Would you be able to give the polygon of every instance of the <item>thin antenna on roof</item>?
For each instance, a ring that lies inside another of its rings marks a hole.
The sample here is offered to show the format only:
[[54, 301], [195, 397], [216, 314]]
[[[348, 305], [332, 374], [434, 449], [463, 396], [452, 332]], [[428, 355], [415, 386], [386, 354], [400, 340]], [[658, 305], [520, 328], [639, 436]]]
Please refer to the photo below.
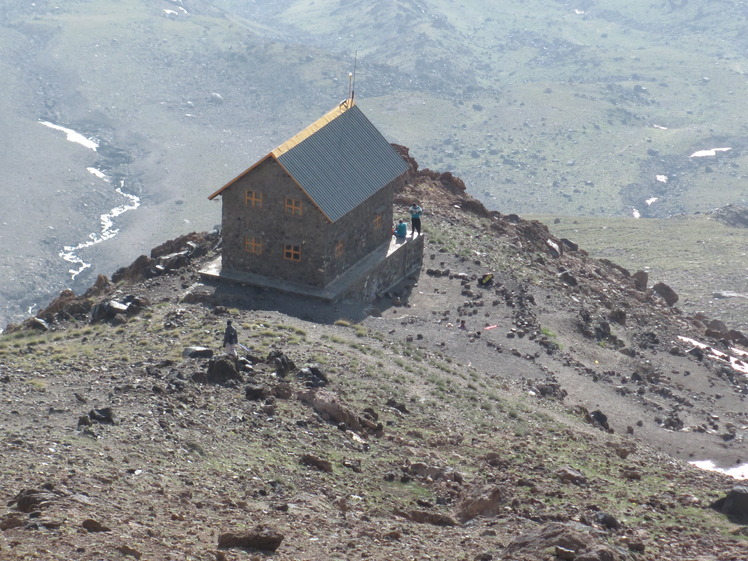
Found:
[[354, 101], [355, 91], [355, 77], [357, 62], [357, 51], [356, 49], [354, 60], [354, 68], [352, 73], [349, 73], [349, 97], [350, 105], [352, 106]]

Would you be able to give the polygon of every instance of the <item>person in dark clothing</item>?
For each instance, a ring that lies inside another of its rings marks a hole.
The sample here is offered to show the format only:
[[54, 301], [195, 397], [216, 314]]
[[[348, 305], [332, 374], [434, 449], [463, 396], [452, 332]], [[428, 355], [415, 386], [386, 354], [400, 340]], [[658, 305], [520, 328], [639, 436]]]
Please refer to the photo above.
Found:
[[223, 344], [226, 354], [233, 356], [237, 356], [236, 347], [238, 340], [238, 334], [236, 330], [232, 324], [232, 320], [229, 319], [224, 333]]

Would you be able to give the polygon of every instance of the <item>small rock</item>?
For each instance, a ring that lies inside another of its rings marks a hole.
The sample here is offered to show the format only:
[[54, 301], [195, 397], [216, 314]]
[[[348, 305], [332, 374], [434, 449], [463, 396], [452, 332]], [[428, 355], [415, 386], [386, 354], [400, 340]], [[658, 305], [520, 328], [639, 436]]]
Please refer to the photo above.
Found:
[[96, 409], [91, 410], [88, 415], [91, 421], [103, 424], [115, 424], [115, 422], [112, 409], [109, 406], [104, 408]]
[[262, 384], [251, 384], [245, 387], [245, 396], [247, 400], [256, 401], [260, 401], [266, 399], [271, 393], [268, 387]]
[[314, 468], [327, 473], [331, 473], [333, 470], [332, 464], [328, 461], [318, 457], [312, 454], [304, 454], [299, 461], [303, 464]]
[[555, 474], [561, 482], [566, 484], [583, 485], [587, 483], [586, 477], [580, 472], [574, 469], [569, 466], [564, 466], [556, 471]]
[[105, 532], [110, 532], [111, 529], [99, 522], [93, 519], [85, 519], [81, 524], [83, 528], [92, 533]]

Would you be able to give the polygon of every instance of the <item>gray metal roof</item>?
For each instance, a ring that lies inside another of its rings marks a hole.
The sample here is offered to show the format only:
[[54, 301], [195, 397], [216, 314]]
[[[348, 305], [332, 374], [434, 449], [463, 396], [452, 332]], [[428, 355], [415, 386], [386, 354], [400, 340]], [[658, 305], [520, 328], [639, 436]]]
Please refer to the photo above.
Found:
[[329, 218], [333, 223], [355, 208], [399, 176], [408, 170], [407, 164], [355, 104], [276, 158], [300, 186]]

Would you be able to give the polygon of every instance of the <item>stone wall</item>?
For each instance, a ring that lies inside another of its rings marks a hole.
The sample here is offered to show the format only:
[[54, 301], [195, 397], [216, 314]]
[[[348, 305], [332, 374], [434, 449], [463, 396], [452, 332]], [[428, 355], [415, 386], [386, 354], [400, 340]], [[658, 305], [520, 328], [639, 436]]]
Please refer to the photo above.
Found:
[[417, 273], [423, 265], [424, 237], [419, 235], [417, 238], [407, 241], [385, 259], [381, 261], [366, 274], [352, 284], [341, 297], [354, 299], [367, 302], [375, 300], [378, 295], [393, 287], [409, 275]]
[[[227, 268], [319, 287], [325, 286], [390, 238], [393, 212], [392, 203], [395, 188], [403, 179], [388, 185], [335, 223], [331, 223], [274, 159], [267, 159], [222, 192], [223, 266]], [[297, 262], [284, 259], [284, 248], [286, 244], [298, 245], [301, 250], [301, 260]], [[301, 200], [301, 216], [288, 214], [285, 208], [286, 197]], [[254, 254], [245, 249], [245, 236], [257, 238], [262, 244], [262, 254]], [[254, 207], [246, 202], [247, 191], [262, 193], [262, 207]], [[376, 214], [382, 214], [381, 226], [376, 227], [374, 221]]]
[[[330, 225], [330, 237], [328, 238], [326, 254], [328, 258], [324, 264], [327, 282], [330, 282], [391, 238], [394, 186], [390, 184], [336, 222]], [[339, 241], [343, 243], [343, 254], [337, 258], [335, 248]], [[380, 227], [375, 227], [374, 222], [376, 214], [382, 214]]]

